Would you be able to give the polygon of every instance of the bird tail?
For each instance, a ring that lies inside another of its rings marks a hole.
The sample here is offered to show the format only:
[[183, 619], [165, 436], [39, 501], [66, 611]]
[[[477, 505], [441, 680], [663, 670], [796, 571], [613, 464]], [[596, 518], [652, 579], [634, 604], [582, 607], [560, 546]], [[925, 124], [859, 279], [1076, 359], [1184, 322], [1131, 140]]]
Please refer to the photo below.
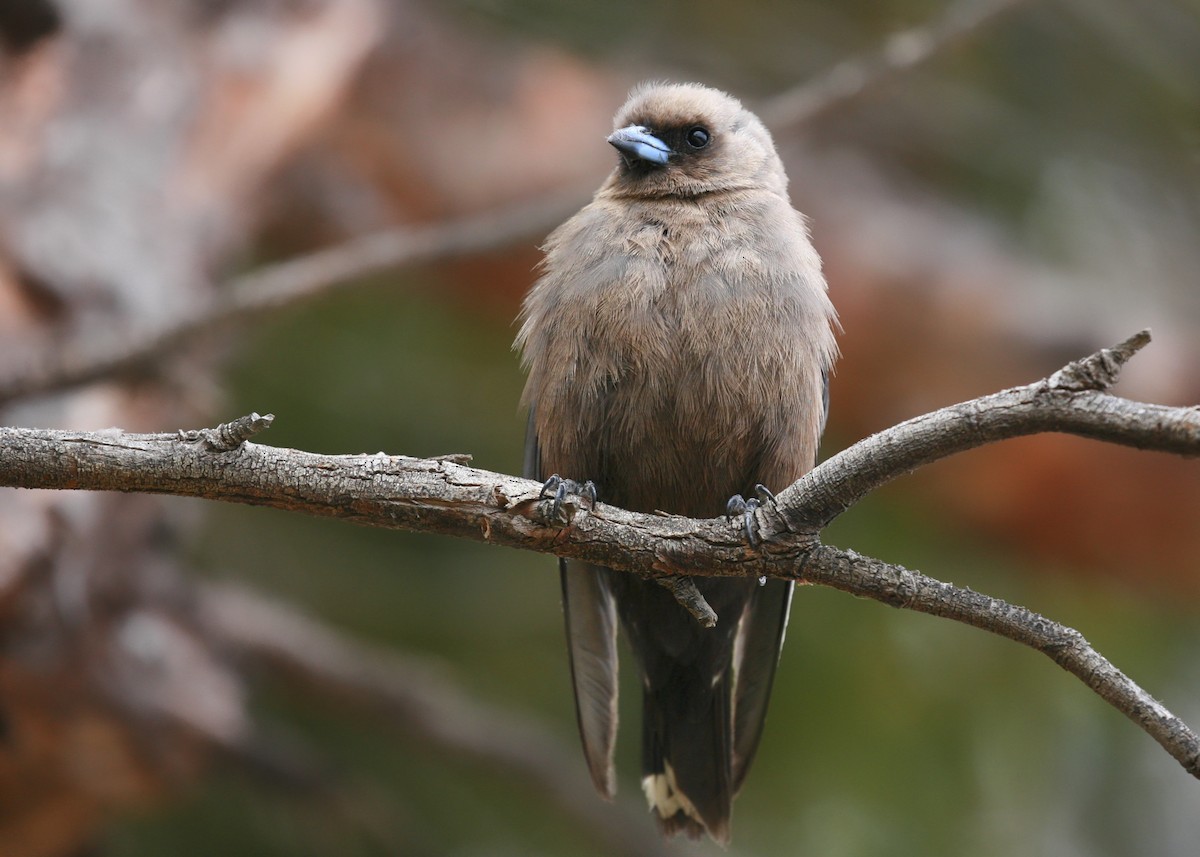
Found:
[[699, 680], [681, 694], [679, 686], [658, 689], [647, 687], [644, 692], [643, 731], [643, 790], [665, 836], [683, 833], [696, 840], [706, 832], [718, 843], [727, 844], [730, 836], [731, 803], [733, 798], [731, 762], [730, 670], [715, 683]]

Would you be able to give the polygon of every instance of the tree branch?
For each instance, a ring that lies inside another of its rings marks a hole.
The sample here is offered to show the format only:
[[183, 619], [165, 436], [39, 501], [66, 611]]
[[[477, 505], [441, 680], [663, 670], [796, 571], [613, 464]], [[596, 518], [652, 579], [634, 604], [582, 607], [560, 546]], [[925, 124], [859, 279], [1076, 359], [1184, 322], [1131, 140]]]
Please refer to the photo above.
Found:
[[806, 582], [817, 583], [894, 606], [958, 621], [999, 635], [1035, 649], [1084, 682], [1094, 692], [1144, 730], [1193, 776], [1200, 779], [1200, 737], [1165, 707], [1095, 650], [1080, 632], [1026, 609], [966, 588], [959, 588], [900, 566], [832, 547], [818, 544], [804, 560], [799, 574]]
[[1151, 340], [1149, 330], [1143, 330], [1120, 344], [1070, 364], [1044, 380], [955, 405], [908, 420], [856, 444], [827, 460], [778, 496], [776, 510], [794, 531], [819, 530], [869, 493], [898, 476], [939, 459], [995, 441], [1043, 432], [1061, 432], [1138, 448], [1191, 456], [1200, 455], [1200, 411], [1194, 408], [1175, 408], [1131, 401], [1107, 393], [1125, 363]]
[[567, 497], [567, 527], [560, 524], [537, 482], [468, 467], [460, 456], [425, 459], [382, 455], [331, 456], [258, 445], [239, 439], [266, 420], [255, 415], [208, 432], [141, 434], [0, 429], [0, 485], [31, 488], [67, 488], [177, 494], [292, 510], [376, 526], [445, 534], [579, 559], [663, 581], [671, 576], [772, 576], [820, 583], [896, 606], [950, 618], [996, 633], [1044, 652], [1154, 737], [1190, 773], [1200, 778], [1200, 738], [1090, 647], [1081, 634], [1024, 609], [880, 561], [821, 545], [816, 537], [824, 525], [882, 483], [930, 461], [1003, 438], [1054, 431], [1184, 455], [1200, 455], [1200, 410], [1137, 403], [1106, 393], [1124, 363], [1150, 339], [1144, 331], [1121, 344], [1070, 364], [1047, 379], [927, 414], [865, 439], [825, 462], [757, 512], [765, 540], [757, 547], [748, 546], [741, 528], [721, 519], [702, 520], [631, 512], [578, 497]]
[[205, 438], [230, 434], [225, 425], [206, 433], [127, 434], [116, 429], [93, 433], [0, 428], [0, 485], [175, 494], [271, 507], [349, 520], [363, 525], [437, 533], [553, 554], [661, 578], [686, 569], [689, 576], [787, 576], [779, 558], [808, 548], [824, 525], [878, 486], [925, 463], [997, 440], [1049, 431], [1082, 435], [1120, 444], [1187, 455], [1200, 455], [1200, 410], [1138, 403], [1080, 386], [1078, 379], [1111, 363], [1105, 382], [1112, 383], [1126, 343], [1072, 364], [1047, 379], [956, 405], [910, 420], [857, 443], [817, 467], [756, 512], [768, 542], [759, 549], [748, 548], [740, 527], [719, 519], [702, 520], [634, 512], [568, 497], [565, 528], [548, 511], [553, 500], [540, 497], [540, 483], [466, 466], [462, 455], [428, 459], [383, 455], [325, 455], [246, 443], [215, 453]]

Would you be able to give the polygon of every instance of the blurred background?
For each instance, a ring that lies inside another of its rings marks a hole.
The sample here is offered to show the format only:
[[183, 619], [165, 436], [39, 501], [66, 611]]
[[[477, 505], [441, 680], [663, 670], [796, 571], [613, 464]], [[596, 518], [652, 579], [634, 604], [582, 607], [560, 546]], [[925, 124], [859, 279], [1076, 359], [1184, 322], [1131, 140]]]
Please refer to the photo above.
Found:
[[[629, 86], [644, 79], [697, 80], [734, 92], [766, 119], [788, 166], [793, 203], [808, 214], [844, 326], [824, 455], [914, 414], [1035, 379], [1148, 326], [1155, 340], [1127, 369], [1118, 393], [1177, 406], [1200, 402], [1200, 3], [1189, 0], [988, 0], [969, 2], [574, 0], [7, 0], [0, 8], [0, 417], [5, 425], [166, 431], [212, 425], [253, 410], [278, 416], [260, 442], [329, 453], [470, 454], [478, 467], [518, 473], [524, 428], [513, 323], [548, 230], [589, 196], [614, 163], [604, 138]], [[720, 854], [715, 845], [659, 842], [637, 785], [637, 729], [622, 731], [619, 801], [607, 806], [592, 794], [576, 739], [552, 558], [239, 506], [167, 498], [0, 490], [0, 856], [386, 855]], [[1200, 786], [1143, 733], [1042, 656], [975, 630], [813, 587], [798, 591], [763, 747], [735, 811], [732, 855], [1195, 855], [1200, 841]], [[1200, 712], [1200, 464], [1049, 434], [973, 451], [893, 483], [838, 520], [825, 539], [1021, 604], [1082, 631], [1104, 654], [1194, 727]], [[184, 338], [190, 320], [254, 296], [249, 273], [383, 229], [428, 229], [421, 264], [365, 265], [307, 297]], [[70, 385], [55, 368], [158, 338], [168, 344]], [[639, 717], [632, 684], [621, 701], [627, 725]], [[470, 253], [453, 241], [466, 217], [473, 230]]]

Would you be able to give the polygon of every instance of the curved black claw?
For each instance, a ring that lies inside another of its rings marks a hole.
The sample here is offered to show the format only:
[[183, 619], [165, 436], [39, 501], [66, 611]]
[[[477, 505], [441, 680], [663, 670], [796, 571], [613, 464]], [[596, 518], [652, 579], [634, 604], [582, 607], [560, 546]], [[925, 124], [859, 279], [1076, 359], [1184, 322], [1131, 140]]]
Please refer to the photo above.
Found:
[[747, 541], [752, 547], [756, 547], [760, 542], [755, 531], [755, 511], [760, 507], [760, 500], [753, 498], [746, 500], [740, 494], [736, 494], [727, 502], [726, 517], [731, 523], [734, 515], [740, 515], [742, 519], [742, 525]]
[[594, 508], [597, 497], [597, 491], [593, 482], [589, 480], [582, 484], [570, 479], [566, 479], [557, 474], [553, 474], [545, 482], [539, 494], [539, 500], [552, 496], [553, 498], [549, 518], [569, 524], [575, 511], [571, 510], [568, 514], [562, 514], [567, 497], [573, 495], [581, 497], [586, 500], [590, 508]]
[[539, 495], [538, 500], [543, 499], [548, 496], [555, 493], [564, 480], [557, 473], [550, 476], [544, 483]]
[[754, 487], [754, 491], [760, 502], [762, 504], [775, 502], [775, 495], [766, 486], [761, 483], [757, 483]]
[[761, 540], [757, 533], [755, 513], [761, 506], [775, 501], [775, 495], [764, 485], [759, 483], [754, 486], [756, 497], [748, 500], [739, 494], [733, 495], [727, 503], [726, 510], [726, 519], [732, 522], [734, 515], [740, 515], [742, 519], [742, 526], [748, 543], [753, 547], [757, 547]]
[[740, 515], [744, 513], [746, 509], [746, 502], [741, 494], [735, 494], [728, 500], [725, 515], [727, 521], [732, 521], [733, 515]]

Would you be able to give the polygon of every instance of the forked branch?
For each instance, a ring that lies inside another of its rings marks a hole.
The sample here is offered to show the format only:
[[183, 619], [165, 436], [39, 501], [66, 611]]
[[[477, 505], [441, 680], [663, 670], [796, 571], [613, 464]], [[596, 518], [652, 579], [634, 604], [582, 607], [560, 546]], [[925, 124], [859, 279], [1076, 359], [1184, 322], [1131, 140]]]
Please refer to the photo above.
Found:
[[538, 483], [466, 466], [463, 455], [426, 459], [382, 455], [329, 456], [257, 445], [244, 439], [269, 425], [270, 417], [251, 416], [210, 431], [131, 435], [116, 430], [94, 433], [0, 428], [0, 485], [30, 488], [66, 488], [176, 494], [294, 510], [374, 526], [440, 533], [579, 559], [664, 580], [668, 576], [772, 576], [818, 583], [897, 606], [952, 619], [1005, 636], [1045, 653], [1145, 730], [1194, 776], [1200, 777], [1200, 737], [1094, 650], [1079, 633], [1020, 607], [877, 560], [820, 544], [818, 534], [832, 519], [893, 477], [943, 457], [1002, 439], [1051, 431], [1188, 456], [1200, 455], [1200, 410], [1136, 403], [1108, 392], [1123, 365], [1150, 339], [1144, 331], [1117, 346], [1072, 363], [1043, 380], [932, 412], [867, 438], [825, 462], [757, 512], [763, 538], [759, 546], [748, 545], [740, 523], [637, 513], [602, 504], [580, 503], [565, 527], [552, 518]]

